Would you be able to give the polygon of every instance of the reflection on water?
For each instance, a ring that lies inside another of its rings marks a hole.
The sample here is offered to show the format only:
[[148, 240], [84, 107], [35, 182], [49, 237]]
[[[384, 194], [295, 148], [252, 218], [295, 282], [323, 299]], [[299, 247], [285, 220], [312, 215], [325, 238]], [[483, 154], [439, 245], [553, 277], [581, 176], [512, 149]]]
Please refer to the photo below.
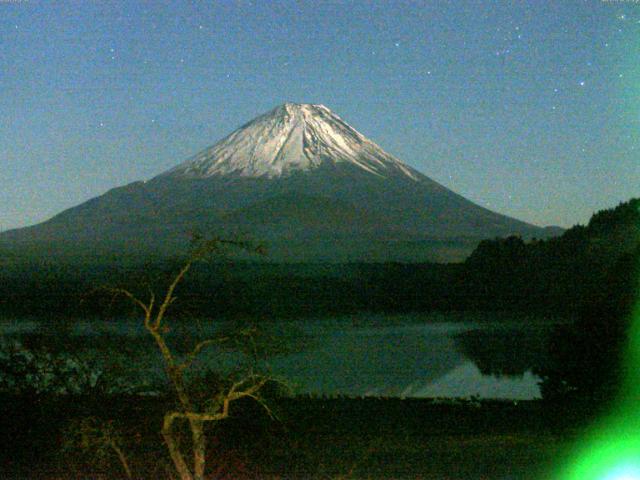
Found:
[[453, 338], [438, 325], [439, 329], [432, 329], [427, 326], [420, 327], [366, 328], [345, 328], [321, 333], [315, 337], [315, 348], [272, 361], [273, 370], [288, 380], [297, 391], [329, 395], [338, 393], [348, 395], [413, 396], [413, 390], [434, 381], [464, 361], [464, 357], [457, 351]]
[[[539, 397], [538, 379], [530, 371], [543, 354], [547, 328], [534, 329], [501, 325], [457, 322], [417, 323], [415, 317], [407, 316], [403, 325], [401, 317], [394, 317], [392, 326], [385, 326], [384, 318], [368, 324], [365, 319], [295, 322], [294, 328], [280, 329], [297, 340], [304, 336], [304, 349], [269, 360], [272, 370], [296, 392], [324, 395], [426, 397], [463, 397], [529, 399]], [[139, 323], [126, 321], [108, 324], [92, 322], [82, 322], [72, 327], [67, 343], [69, 347], [93, 352], [116, 351], [130, 358], [136, 378], [163, 378], [157, 355]], [[210, 336], [214, 329], [206, 326], [182, 325], [174, 334], [174, 343]], [[221, 351], [209, 350], [198, 365], [200, 369], [223, 364], [230, 366], [238, 357]], [[3, 335], [42, 335], [43, 329], [32, 323], [27, 325], [0, 324]]]
[[503, 375], [497, 376], [483, 374], [473, 362], [468, 361], [449, 372], [421, 390], [414, 392], [416, 397], [436, 397], [451, 398], [470, 397], [500, 399], [525, 400], [540, 398], [540, 390], [537, 383], [539, 379], [528, 369], [518, 376], [507, 376]]

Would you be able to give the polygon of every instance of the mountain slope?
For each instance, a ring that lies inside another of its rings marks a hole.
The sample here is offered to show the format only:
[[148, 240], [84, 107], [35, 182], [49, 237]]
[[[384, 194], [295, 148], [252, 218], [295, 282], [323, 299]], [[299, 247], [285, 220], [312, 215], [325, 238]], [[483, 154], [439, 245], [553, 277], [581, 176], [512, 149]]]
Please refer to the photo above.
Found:
[[544, 237], [545, 230], [493, 212], [469, 201], [401, 162], [359, 133], [322, 105], [285, 104], [249, 122], [222, 140], [172, 169], [146, 182], [137, 182], [111, 190], [105, 194], [61, 213], [46, 222], [32, 227], [6, 232], [0, 236], [2, 243], [44, 245], [48, 248], [115, 252], [126, 251], [169, 253], [183, 248], [191, 230], [229, 234], [249, 234], [270, 244], [273, 258], [297, 261], [324, 260], [426, 260], [434, 258], [433, 242], [465, 245], [462, 251], [470, 251], [480, 239], [511, 234]]

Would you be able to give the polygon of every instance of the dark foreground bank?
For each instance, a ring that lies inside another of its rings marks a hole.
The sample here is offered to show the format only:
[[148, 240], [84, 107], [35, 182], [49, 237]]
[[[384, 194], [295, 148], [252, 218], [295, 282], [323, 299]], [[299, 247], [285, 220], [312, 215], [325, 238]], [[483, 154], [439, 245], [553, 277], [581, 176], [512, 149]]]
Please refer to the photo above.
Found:
[[[208, 435], [208, 478], [239, 480], [253, 478], [278, 479], [362, 479], [548, 479], [549, 472], [563, 457], [566, 448], [598, 411], [589, 403], [510, 402], [465, 401], [440, 403], [432, 400], [359, 398], [275, 398], [270, 403], [275, 418], [270, 418], [262, 407], [250, 402], [238, 404], [231, 419], [210, 428]], [[116, 444], [126, 458], [133, 478], [148, 479], [172, 478], [170, 463], [159, 432], [163, 414], [171, 405], [171, 400], [157, 397], [122, 396], [116, 397], [50, 397], [32, 398], [5, 396], [1, 399], [0, 428], [2, 435], [0, 447], [2, 478], [54, 479], [127, 478], [122, 463], [110, 442]]]

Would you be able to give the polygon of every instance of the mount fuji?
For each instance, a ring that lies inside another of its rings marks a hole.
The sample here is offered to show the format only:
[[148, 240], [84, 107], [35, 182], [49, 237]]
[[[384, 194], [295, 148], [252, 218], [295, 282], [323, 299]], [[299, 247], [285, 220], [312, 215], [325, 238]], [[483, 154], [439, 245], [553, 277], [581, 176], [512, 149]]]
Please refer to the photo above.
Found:
[[201, 152], [191, 159], [164, 174], [192, 178], [205, 178], [217, 175], [235, 175], [245, 177], [263, 177], [272, 178], [286, 176], [298, 171], [308, 171], [327, 165], [338, 165], [355, 167], [380, 177], [396, 174], [402, 174], [417, 181], [419, 174], [384, 151], [322, 105], [298, 104], [286, 103], [246, 124], [213, 146]]
[[457, 260], [465, 257], [481, 239], [512, 234], [547, 237], [547, 230], [491, 211], [475, 204], [441, 185], [389, 154], [322, 105], [286, 103], [254, 119], [215, 144], [175, 167], [151, 179], [112, 189], [101, 196], [64, 211], [41, 224], [0, 234], [0, 243], [53, 251], [103, 253], [126, 252], [168, 254], [183, 250], [191, 231], [229, 236], [248, 235], [266, 243], [272, 259], [286, 261], [396, 261]]

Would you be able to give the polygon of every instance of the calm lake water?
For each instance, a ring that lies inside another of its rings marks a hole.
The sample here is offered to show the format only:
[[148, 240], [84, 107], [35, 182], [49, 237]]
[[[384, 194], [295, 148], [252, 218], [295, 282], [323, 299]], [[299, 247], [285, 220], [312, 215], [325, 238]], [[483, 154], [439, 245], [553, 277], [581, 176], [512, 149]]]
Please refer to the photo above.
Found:
[[[271, 370], [297, 393], [325, 395], [421, 397], [471, 397], [521, 400], [539, 398], [538, 378], [530, 370], [537, 358], [544, 353], [544, 344], [552, 323], [519, 319], [494, 321], [474, 318], [469, 321], [459, 316], [431, 315], [404, 315], [386, 316], [359, 315], [350, 317], [331, 319], [314, 319], [269, 325], [275, 335], [284, 338], [284, 344], [296, 344], [294, 351], [269, 359]], [[157, 354], [138, 321], [102, 322], [80, 322], [66, 327], [69, 338], [89, 356], [113, 359], [120, 357], [127, 366], [131, 383], [144, 382], [153, 377], [162, 378]], [[191, 344], [198, 338], [205, 338], [216, 330], [212, 325], [195, 323], [176, 325], [172, 334], [175, 342]], [[23, 322], [0, 322], [3, 338], [41, 333], [46, 336], [49, 330], [37, 321]], [[195, 367], [201, 369], [220, 364], [230, 367], [238, 361], [238, 355], [208, 349]]]

